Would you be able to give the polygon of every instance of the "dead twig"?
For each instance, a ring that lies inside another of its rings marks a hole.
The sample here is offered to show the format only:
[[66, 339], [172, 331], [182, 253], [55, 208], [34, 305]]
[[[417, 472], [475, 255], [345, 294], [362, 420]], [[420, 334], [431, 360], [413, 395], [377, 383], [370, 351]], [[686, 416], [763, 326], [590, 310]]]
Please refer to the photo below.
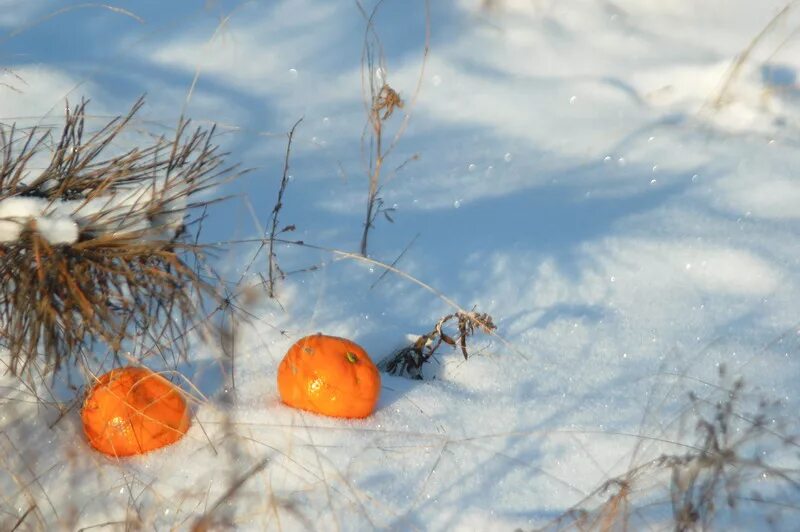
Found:
[[[366, 27], [362, 52], [361, 70], [367, 120], [362, 135], [362, 152], [368, 152], [367, 171], [369, 181], [366, 210], [360, 246], [360, 252], [363, 257], [367, 255], [369, 232], [378, 216], [382, 214], [391, 222], [393, 221], [389, 213], [394, 209], [384, 207], [383, 201], [380, 197], [383, 164], [405, 131], [410, 118], [410, 112], [414, 105], [420, 90], [429, 51], [430, 34], [429, 5], [425, 0], [425, 37], [423, 57], [417, 84], [408, 107], [399, 92], [387, 82], [388, 72], [382, 45], [375, 26], [375, 19], [382, 4], [382, 0], [376, 3], [371, 12], [367, 13], [360, 1], [355, 2], [366, 21]], [[384, 140], [386, 123], [393, 115], [396, 110], [405, 108], [406, 112], [401, 123], [397, 128], [392, 142], [386, 147]], [[364, 140], [369, 136], [369, 141]]]
[[[493, 319], [489, 314], [476, 312], [474, 309], [468, 312], [458, 311], [440, 318], [431, 331], [421, 336], [410, 345], [400, 349], [378, 364], [380, 369], [394, 375], [406, 375], [415, 379], [422, 379], [422, 366], [433, 356], [443, 343], [460, 349], [465, 359], [468, 359], [467, 339], [478, 331], [490, 334], [496, 329]], [[453, 337], [445, 331], [445, 327], [449, 322], [454, 322], [457, 333]]]
[[283, 199], [289, 180], [289, 166], [292, 142], [296, 129], [303, 119], [301, 116], [294, 124], [288, 134], [288, 140], [285, 155], [283, 171], [276, 202], [273, 208], [268, 244], [268, 293], [270, 298], [275, 298], [275, 292], [276, 276], [284, 277], [284, 273], [278, 265], [274, 249], [275, 239], [277, 235], [296, 230], [294, 225], [287, 225], [279, 230], [279, 221], [278, 217], [283, 205]]

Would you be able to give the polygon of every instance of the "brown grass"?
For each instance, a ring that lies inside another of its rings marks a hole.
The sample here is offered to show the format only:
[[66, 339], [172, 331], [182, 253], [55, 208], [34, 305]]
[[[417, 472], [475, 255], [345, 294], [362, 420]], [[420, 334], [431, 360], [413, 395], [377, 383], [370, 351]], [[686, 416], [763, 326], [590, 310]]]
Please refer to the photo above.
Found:
[[[24, 225], [19, 240], [0, 243], [0, 340], [10, 353], [10, 372], [21, 376], [35, 358], [43, 358], [45, 372], [56, 370], [67, 360], [75, 361], [91, 354], [100, 344], [116, 356], [124, 349], [132, 350], [134, 340], [163, 355], [185, 336], [184, 332], [203, 296], [215, 296], [215, 291], [188, 263], [202, 261], [203, 247], [189, 237], [192, 213], [217, 200], [198, 197], [207, 189], [239, 173], [235, 166], [224, 166], [223, 155], [211, 141], [215, 130], [189, 129], [189, 122], [181, 119], [174, 138], [157, 137], [151, 144], [108, 155], [143, 104], [140, 98], [126, 116], [113, 119], [95, 133], [89, 134], [85, 126], [87, 101], [67, 110], [64, 128], [51, 153], [48, 166], [37, 175], [30, 162], [48, 147], [49, 132], [0, 128], [0, 202], [12, 198], [43, 198], [52, 208], [67, 201], [80, 230], [77, 242], [54, 245], [44, 238], [33, 220], [13, 220]], [[137, 191], [147, 191], [133, 200], [122, 202], [114, 200]]]

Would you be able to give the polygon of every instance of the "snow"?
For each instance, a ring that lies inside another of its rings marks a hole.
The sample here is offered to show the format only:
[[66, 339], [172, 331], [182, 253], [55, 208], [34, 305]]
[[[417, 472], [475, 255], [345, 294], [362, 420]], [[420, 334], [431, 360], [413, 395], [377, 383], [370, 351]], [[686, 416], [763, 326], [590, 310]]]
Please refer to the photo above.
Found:
[[[184, 222], [187, 214], [189, 183], [178, 182], [179, 176], [154, 178], [141, 188], [129, 186], [119, 187], [112, 192], [84, 199], [66, 200], [49, 200], [45, 198], [13, 196], [0, 200], [0, 243], [17, 241], [26, 225], [35, 229], [52, 244], [71, 244], [77, 242], [81, 229], [97, 235], [115, 235], [131, 233], [142, 233], [142, 238], [171, 240]], [[41, 187], [45, 191], [57, 186], [52, 178]], [[160, 211], [153, 216], [154, 206]]]
[[[179, 195], [173, 190], [168, 190], [167, 180], [161, 179], [161, 186], [155, 183], [143, 189], [122, 188], [109, 195], [95, 197], [84, 200], [55, 201], [34, 197], [9, 197], [0, 201], [0, 242], [12, 242], [18, 240], [23, 230], [28, 224], [37, 231], [51, 244], [71, 244], [77, 242], [81, 228], [90, 230], [94, 234], [123, 234], [137, 232], [144, 233], [144, 238], [161, 239], [171, 239], [182, 224], [186, 216], [187, 196], [183, 196], [172, 199], [165, 198]], [[148, 215], [148, 206], [155, 203], [163, 208], [163, 213], [152, 217]]]
[[[147, 232], [146, 238], [158, 238], [171, 239], [186, 217], [187, 196], [181, 194], [181, 188], [185, 189], [186, 184], [175, 184], [173, 179], [158, 178], [139, 189], [131, 187], [118, 188], [113, 194], [100, 196], [82, 201], [77, 200], [61, 208], [68, 208], [80, 224], [99, 234], [122, 234], [134, 232]], [[150, 215], [150, 205], [157, 205], [162, 212], [154, 216]]]
[[53, 244], [71, 244], [77, 242], [79, 234], [78, 224], [73, 220], [69, 218], [54, 218], [42, 217], [36, 219], [36, 227], [40, 234], [49, 242]]
[[77, 241], [79, 233], [78, 225], [72, 218], [57, 215], [53, 216], [49, 215], [47, 211], [60, 209], [53, 209], [51, 204], [47, 199], [30, 197], [9, 197], [0, 201], [0, 242], [12, 242], [17, 240], [27, 224], [31, 224], [48, 241], [52, 244], [70, 244]]
[[[76, 408], [61, 417], [8, 375], [0, 378], [0, 524], [13, 523], [34, 503], [30, 527], [78, 529], [134, 517], [150, 529], [187, 528], [253, 466], [267, 457], [269, 464], [220, 505], [218, 514], [244, 530], [284, 529], [505, 530], [543, 526], [576, 503], [593, 510], [611, 494], [589, 495], [605, 481], [663, 453], [681, 453], [696, 442], [688, 391], [713, 403], [737, 375], [745, 379], [748, 400], [781, 399], [787, 432], [797, 431], [800, 297], [800, 183], [798, 165], [800, 12], [792, 7], [752, 49], [728, 84], [733, 63], [787, 3], [776, 0], [455, 1], [431, 2], [431, 46], [416, 106], [409, 105], [421, 68], [424, 4], [387, 0], [375, 21], [386, 54], [387, 80], [405, 99], [413, 118], [387, 162], [381, 197], [396, 223], [378, 218], [370, 236], [370, 257], [396, 266], [463, 307], [492, 314], [499, 335], [476, 337], [469, 360], [444, 348], [425, 370], [425, 382], [384, 375], [381, 400], [374, 416], [360, 421], [329, 419], [289, 409], [278, 402], [276, 366], [294, 340], [316, 331], [352, 338], [379, 360], [429, 329], [453, 308], [434, 293], [395, 273], [325, 249], [357, 250], [367, 190], [361, 141], [364, 124], [360, 64], [365, 22], [351, 1], [304, 0], [238, 5], [197, 1], [183, 5], [138, 6], [144, 25], [105, 11], [73, 13], [27, 30], [4, 43], [24, 84], [1, 71], [0, 94], [0, 121], [54, 128], [57, 133], [64, 100], [91, 96], [89, 130], [123, 110], [142, 92], [150, 95], [133, 131], [172, 127], [182, 111], [202, 125], [216, 122], [229, 159], [256, 170], [223, 190], [234, 198], [209, 209], [202, 236], [213, 243], [257, 238], [268, 225], [281, 175], [287, 130], [300, 116], [280, 222], [298, 227], [288, 236], [326, 249], [280, 245], [275, 252], [286, 279], [278, 283], [278, 301], [257, 295], [243, 306], [252, 319], [238, 328], [233, 368], [212, 341], [194, 343], [186, 363], [147, 358], [147, 365], [171, 372], [193, 398], [195, 422], [184, 441], [156, 453], [118, 462], [94, 454], [83, 440]], [[135, 208], [167, 185], [157, 178], [153, 186], [83, 203], [45, 206], [39, 199], [13, 198], [0, 201], [0, 241], [17, 239], [21, 221], [33, 220], [51, 242], [70, 242], [75, 224], [112, 232], [148, 229], [149, 223]], [[649, 478], [638, 492], [652, 504], [641, 507], [651, 529], [669, 529], [669, 471], [664, 478]], [[242, 276], [259, 244], [237, 244], [215, 252], [212, 263], [231, 287]], [[64, 403], [76, 394], [61, 375], [50, 398], [42, 382], [37, 395]], [[751, 508], [741, 508], [730, 529], [759, 529]], [[182, 221], [186, 204], [175, 204], [175, 214], [154, 222], [172, 232]], [[258, 286], [267, 261], [261, 254], [242, 283]], [[125, 214], [114, 220], [96, 215], [111, 201]], [[796, 530], [798, 512], [787, 512], [777, 529]], [[388, 123], [390, 140], [401, 119]], [[415, 153], [419, 158], [392, 172]]]
[[27, 221], [39, 216], [46, 206], [46, 202], [35, 198], [10, 198], [0, 203], [0, 241], [5, 242], [17, 241]]

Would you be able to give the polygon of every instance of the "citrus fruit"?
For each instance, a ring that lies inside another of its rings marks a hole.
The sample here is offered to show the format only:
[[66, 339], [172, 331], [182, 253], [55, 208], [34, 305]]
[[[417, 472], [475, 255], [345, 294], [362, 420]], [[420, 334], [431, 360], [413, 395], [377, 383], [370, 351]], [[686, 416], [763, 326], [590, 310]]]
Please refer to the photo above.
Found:
[[287, 352], [278, 369], [278, 386], [281, 400], [289, 406], [333, 417], [354, 418], [365, 418], [374, 411], [380, 392], [380, 373], [364, 349], [352, 341], [342, 338], [320, 334], [316, 334], [299, 339]]
[[161, 376], [144, 367], [126, 367], [113, 370], [99, 377], [86, 396], [81, 413], [84, 432], [91, 446], [97, 450], [108, 455], [120, 457], [145, 453], [176, 442], [185, 434], [190, 425], [189, 409], [179, 389]]

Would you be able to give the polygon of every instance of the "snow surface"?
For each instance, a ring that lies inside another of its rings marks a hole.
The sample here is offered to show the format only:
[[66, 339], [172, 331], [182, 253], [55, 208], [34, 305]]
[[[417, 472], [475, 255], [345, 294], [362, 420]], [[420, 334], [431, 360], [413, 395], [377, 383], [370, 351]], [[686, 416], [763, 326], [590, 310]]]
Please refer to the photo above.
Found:
[[[396, 223], [379, 218], [370, 238], [370, 256], [401, 268], [467, 309], [473, 306], [494, 316], [499, 336], [479, 338], [469, 361], [456, 352], [441, 352], [421, 382], [385, 375], [378, 411], [363, 422], [328, 419], [289, 409], [278, 402], [275, 367], [293, 341], [317, 330], [354, 339], [379, 360], [453, 309], [435, 294], [378, 267], [319, 249], [277, 246], [278, 261], [290, 275], [279, 286], [279, 300], [250, 302], [251, 323], [238, 328], [233, 372], [212, 343], [195, 345], [188, 362], [168, 364], [154, 357], [146, 363], [169, 374], [196, 398], [196, 421], [184, 441], [148, 456], [115, 462], [93, 453], [83, 440], [75, 408], [61, 417], [8, 375], [0, 378], [0, 523], [14, 524], [33, 504], [28, 529], [77, 528], [137, 519], [150, 529], [185, 528], [211, 508], [243, 530], [284, 529], [505, 530], [543, 526], [611, 477], [658, 455], [695, 442], [687, 391], [715, 400], [719, 365], [744, 378], [754, 402], [760, 396], [785, 402], [784, 420], [797, 429], [800, 322], [799, 38], [800, 12], [794, 5], [751, 51], [727, 84], [733, 62], [787, 2], [781, 0], [690, 0], [453, 0], [431, 3], [431, 49], [409, 127], [387, 161], [382, 198]], [[360, 66], [364, 21], [352, 1], [292, 0], [266, 3], [144, 1], [133, 7], [143, 22], [103, 8], [67, 12], [15, 34], [2, 44], [16, 76], [2, 72], [0, 119], [57, 128], [65, 99], [91, 96], [94, 128], [147, 91], [148, 105], [134, 127], [172, 127], [182, 111], [202, 124], [216, 122], [229, 157], [257, 170], [224, 190], [237, 197], [210, 210], [203, 234], [210, 241], [246, 240], [264, 233], [277, 194], [288, 128], [300, 117], [281, 222], [297, 226], [289, 237], [327, 248], [357, 250], [368, 189], [360, 143], [364, 122]], [[375, 21], [386, 55], [387, 79], [409, 103], [420, 72], [424, 34], [424, 3], [387, 0]], [[232, 283], [240, 279], [258, 244], [236, 244], [214, 264]], [[646, 519], [652, 529], [671, 529], [668, 492], [653, 488]], [[229, 499], [224, 496], [233, 482], [266, 457], [270, 462]], [[42, 386], [35, 390], [44, 401], [66, 403], [75, 391], [58, 381], [52, 398]], [[743, 509], [725, 529], [758, 529], [755, 517]], [[267, 260], [261, 255], [243, 282], [256, 284]], [[798, 512], [788, 510], [778, 529], [797, 530]], [[41, 2], [28, 22], [59, 7]], [[588, 510], [606, 501], [606, 494], [586, 500]], [[414, 153], [420, 157], [390, 174]]]

